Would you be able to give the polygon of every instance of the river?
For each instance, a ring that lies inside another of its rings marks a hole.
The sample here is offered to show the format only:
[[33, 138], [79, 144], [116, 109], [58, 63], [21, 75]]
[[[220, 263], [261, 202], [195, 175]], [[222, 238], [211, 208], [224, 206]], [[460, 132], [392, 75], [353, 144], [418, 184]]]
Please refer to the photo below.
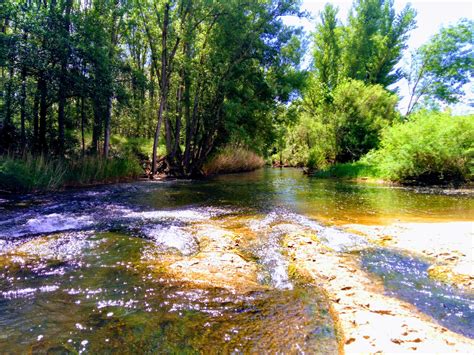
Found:
[[303, 176], [299, 169], [267, 169], [250, 173], [219, 176], [208, 180], [147, 181], [36, 195], [0, 197], [0, 352], [75, 353], [103, 353], [118, 351], [122, 353], [165, 352], [205, 353], [218, 351], [234, 353], [271, 351], [332, 353], [340, 350], [340, 330], [324, 290], [293, 271], [291, 262], [280, 247], [283, 239], [297, 229], [315, 236], [331, 250], [356, 255], [362, 268], [377, 278], [386, 279], [386, 292], [409, 302], [450, 329], [470, 338], [474, 338], [474, 298], [472, 294], [430, 280], [426, 272], [427, 264], [422, 260], [370, 245], [364, 238], [340, 229], [343, 224], [382, 224], [397, 221], [474, 221], [474, 199], [468, 195], [318, 179]]

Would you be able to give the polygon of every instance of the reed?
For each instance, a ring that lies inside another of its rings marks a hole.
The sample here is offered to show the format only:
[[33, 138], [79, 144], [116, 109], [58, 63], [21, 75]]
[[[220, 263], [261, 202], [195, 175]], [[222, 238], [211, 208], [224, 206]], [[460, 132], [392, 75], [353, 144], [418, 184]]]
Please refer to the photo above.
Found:
[[26, 154], [21, 157], [16, 157], [12, 155], [8, 155], [0, 156], [0, 190], [13, 193], [22, 193], [59, 190], [65, 187], [72, 186], [80, 186], [105, 183], [112, 183], [136, 178], [143, 172], [137, 159], [132, 157], [117, 157], [110, 159], [105, 159], [95, 156], [88, 156], [74, 160], [62, 160], [40, 156], [34, 156], [30, 154]]
[[251, 171], [255, 170], [264, 166], [264, 159], [252, 151], [244, 148], [228, 146], [223, 149], [212, 158], [204, 165], [203, 169], [204, 175], [210, 175], [222, 173], [233, 173]]

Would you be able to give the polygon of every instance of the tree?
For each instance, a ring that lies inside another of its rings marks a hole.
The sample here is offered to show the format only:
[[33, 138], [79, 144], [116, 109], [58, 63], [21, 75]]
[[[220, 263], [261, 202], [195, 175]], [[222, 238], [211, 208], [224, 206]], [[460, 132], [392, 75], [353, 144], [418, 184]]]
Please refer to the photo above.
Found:
[[115, 134], [131, 138], [153, 138], [152, 171], [160, 170], [178, 176], [199, 176], [203, 165], [212, 153], [226, 144], [233, 143], [250, 146], [262, 154], [276, 138], [274, 128], [278, 112], [294, 95], [304, 76], [298, 68], [301, 53], [300, 32], [285, 26], [280, 17], [299, 13], [297, 0], [272, 0], [244, 2], [237, 0], [224, 1], [190, 0], [100, 0], [86, 1], [72, 0], [30, 1], [12, 0], [0, 4], [0, 42], [0, 78], [3, 92], [0, 97], [2, 148], [18, 154], [26, 148], [37, 154], [52, 154], [62, 159], [73, 159], [79, 155], [98, 155], [106, 158], [118, 155], [113, 143]]
[[360, 81], [350, 80], [340, 84], [336, 89], [334, 93], [334, 104], [330, 114], [334, 117], [333, 119], [336, 149], [336, 162], [356, 161], [371, 150], [378, 146], [382, 129], [396, 120], [398, 116], [395, 109], [398, 99], [395, 95], [388, 92], [380, 85], [366, 85]]
[[473, 42], [473, 31], [474, 21], [465, 19], [455, 25], [441, 29], [439, 33], [432, 37], [429, 42], [423, 45], [412, 54], [410, 66], [405, 73], [409, 88], [410, 97], [406, 113], [408, 116], [420, 104], [420, 100], [424, 98], [435, 99], [450, 104], [458, 102], [463, 92], [462, 86], [470, 81], [474, 71]]
[[341, 32], [342, 28], [338, 23], [337, 17], [338, 9], [328, 3], [324, 8], [320, 15], [320, 22], [316, 27], [316, 31], [313, 35], [313, 56], [315, 73], [322, 84], [330, 91], [336, 87], [339, 77], [341, 58]]
[[363, 81], [368, 84], [379, 84], [386, 88], [402, 78], [402, 71], [394, 68], [401, 58], [405, 49], [409, 31], [415, 27], [415, 18], [416, 12], [408, 5], [397, 15], [393, 7], [393, 0], [357, 0], [349, 17], [349, 25], [345, 27], [345, 31], [343, 39], [343, 67], [347, 77]]

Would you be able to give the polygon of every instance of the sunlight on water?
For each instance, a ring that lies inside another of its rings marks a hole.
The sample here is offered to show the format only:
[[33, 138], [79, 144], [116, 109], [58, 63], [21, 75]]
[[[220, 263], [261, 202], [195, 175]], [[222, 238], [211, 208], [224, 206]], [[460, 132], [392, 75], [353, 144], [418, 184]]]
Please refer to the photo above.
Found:
[[[318, 288], [300, 285], [288, 276], [289, 261], [281, 251], [282, 238], [297, 229], [314, 235], [327, 247], [338, 252], [351, 252], [367, 248], [367, 242], [359, 236], [342, 231], [337, 225], [341, 223], [382, 223], [392, 220], [410, 220], [418, 218], [432, 220], [473, 219], [474, 202], [469, 196], [419, 193], [404, 189], [309, 179], [296, 170], [265, 169], [251, 174], [222, 176], [202, 181], [140, 182], [36, 196], [3, 197], [0, 201], [0, 347], [12, 353], [37, 352], [65, 353], [72, 352], [205, 352], [310, 352], [316, 348], [323, 353], [337, 353], [336, 329], [327, 301]], [[384, 278], [388, 292], [414, 303], [419, 309], [444, 322], [444, 326], [472, 337], [472, 298], [427, 280], [425, 265], [414, 259], [410, 261], [383, 251], [363, 254], [363, 266]]]

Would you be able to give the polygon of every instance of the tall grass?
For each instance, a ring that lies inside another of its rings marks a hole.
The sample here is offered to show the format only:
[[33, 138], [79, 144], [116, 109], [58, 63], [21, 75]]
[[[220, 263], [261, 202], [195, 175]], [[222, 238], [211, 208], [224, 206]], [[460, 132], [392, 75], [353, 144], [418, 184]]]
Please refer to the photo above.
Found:
[[34, 192], [43, 191], [54, 191], [69, 186], [76, 186], [117, 182], [138, 177], [143, 172], [137, 159], [133, 158], [122, 158], [104, 159], [100, 157], [86, 157], [75, 160], [68, 161], [60, 160], [27, 154], [23, 158], [18, 158], [11, 156], [0, 156], [0, 190], [16, 193]]
[[236, 147], [228, 146], [223, 149], [206, 163], [203, 168], [204, 175], [211, 175], [221, 173], [231, 173], [252, 171], [262, 167], [265, 163], [262, 157], [251, 151], [240, 147]]
[[137, 160], [133, 158], [122, 158], [104, 159], [100, 157], [93, 156], [89, 156], [69, 163], [65, 181], [65, 186], [77, 186], [104, 183], [109, 183], [118, 182], [138, 177], [143, 172]]
[[42, 156], [37, 157], [27, 154], [23, 158], [19, 159], [10, 155], [0, 156], [0, 190], [15, 192], [26, 192], [39, 191], [58, 190], [64, 183], [64, 179], [67, 172], [67, 165], [56, 160], [46, 158]]

